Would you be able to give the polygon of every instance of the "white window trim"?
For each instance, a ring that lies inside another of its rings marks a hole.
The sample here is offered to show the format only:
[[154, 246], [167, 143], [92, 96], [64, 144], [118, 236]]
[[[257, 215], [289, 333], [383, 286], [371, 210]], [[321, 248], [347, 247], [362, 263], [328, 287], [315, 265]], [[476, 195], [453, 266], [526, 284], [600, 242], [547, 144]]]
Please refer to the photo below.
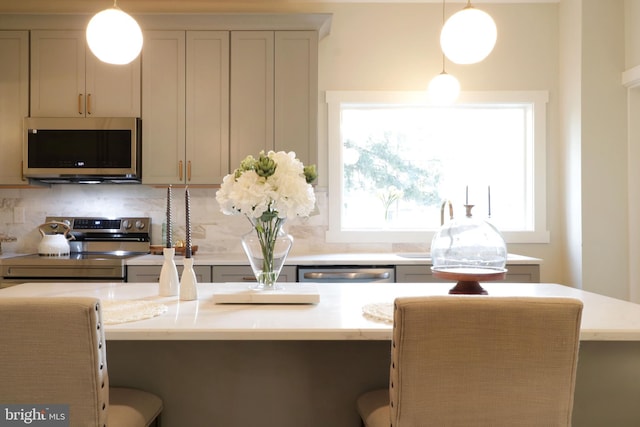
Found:
[[[430, 242], [436, 232], [430, 231], [385, 231], [381, 230], [361, 231], [344, 231], [340, 229], [343, 180], [340, 120], [341, 104], [348, 103], [400, 102], [421, 105], [428, 104], [426, 92], [370, 91], [326, 91], [326, 100], [328, 107], [328, 192], [330, 196], [329, 211], [329, 227], [326, 233], [326, 241], [340, 243], [419, 243]], [[533, 152], [527, 156], [529, 162], [533, 162], [534, 172], [533, 188], [530, 193], [534, 199], [534, 231], [506, 231], [502, 233], [506, 243], [550, 243], [550, 238], [546, 218], [546, 146], [547, 132], [546, 121], [547, 115], [548, 91], [488, 91], [486, 92], [461, 92], [457, 102], [464, 103], [496, 103], [509, 102], [534, 103], [534, 137]], [[336, 166], [342, 170], [336, 171]]]

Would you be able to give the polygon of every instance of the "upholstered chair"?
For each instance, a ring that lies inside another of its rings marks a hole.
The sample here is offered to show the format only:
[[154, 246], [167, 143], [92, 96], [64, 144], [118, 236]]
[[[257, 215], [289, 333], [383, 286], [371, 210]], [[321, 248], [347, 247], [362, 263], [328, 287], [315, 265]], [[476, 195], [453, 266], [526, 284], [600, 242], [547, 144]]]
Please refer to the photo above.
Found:
[[571, 426], [582, 304], [580, 300], [568, 298], [516, 297], [495, 297], [453, 295], [443, 296], [398, 298], [394, 305], [394, 319], [389, 388], [365, 392], [357, 401], [357, 409], [366, 427], [508, 427]]
[[157, 422], [164, 403], [158, 396], [145, 391], [129, 388], [109, 387], [104, 330], [101, 321], [101, 307], [97, 298], [54, 297], [50, 298], [0, 298], [0, 403], [29, 405], [48, 404], [69, 405], [69, 425], [87, 427], [145, 427]]

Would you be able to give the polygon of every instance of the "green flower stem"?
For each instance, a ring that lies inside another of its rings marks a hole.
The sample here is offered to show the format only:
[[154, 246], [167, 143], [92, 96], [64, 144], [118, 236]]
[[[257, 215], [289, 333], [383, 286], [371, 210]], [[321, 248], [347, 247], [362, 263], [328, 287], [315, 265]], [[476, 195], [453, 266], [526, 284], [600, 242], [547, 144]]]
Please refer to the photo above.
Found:
[[262, 269], [267, 278], [271, 277], [274, 270], [274, 252], [278, 233], [284, 221], [284, 218], [280, 218], [275, 214], [266, 212], [259, 218], [250, 220], [256, 231], [260, 244], [263, 257], [263, 264]]

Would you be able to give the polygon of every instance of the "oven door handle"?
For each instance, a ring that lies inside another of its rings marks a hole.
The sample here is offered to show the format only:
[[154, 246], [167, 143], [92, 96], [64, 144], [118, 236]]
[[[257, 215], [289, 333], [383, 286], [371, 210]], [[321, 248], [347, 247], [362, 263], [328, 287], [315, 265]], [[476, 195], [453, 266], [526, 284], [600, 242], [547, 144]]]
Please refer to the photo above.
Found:
[[388, 271], [382, 272], [307, 272], [303, 274], [304, 279], [319, 280], [368, 280], [389, 279], [390, 275]]

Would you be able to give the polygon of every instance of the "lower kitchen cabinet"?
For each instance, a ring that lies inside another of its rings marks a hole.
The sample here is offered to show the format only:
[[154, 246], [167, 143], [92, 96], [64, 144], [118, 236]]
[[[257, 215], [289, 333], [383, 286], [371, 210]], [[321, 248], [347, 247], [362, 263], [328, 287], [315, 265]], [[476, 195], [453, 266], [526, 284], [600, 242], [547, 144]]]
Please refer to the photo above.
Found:
[[[443, 280], [432, 276], [431, 265], [396, 265], [396, 282], [401, 283], [426, 283], [443, 282]], [[540, 283], [540, 265], [534, 265], [524, 264], [522, 265], [507, 265], [507, 273], [504, 281], [518, 283]]]
[[[159, 279], [162, 266], [127, 266], [127, 282], [159, 282]], [[211, 282], [212, 273], [211, 272], [211, 266], [207, 265], [195, 265], [193, 268], [196, 275], [196, 278], [199, 283], [207, 283]], [[179, 276], [182, 274], [183, 266], [179, 265], [177, 267]]]
[[[213, 266], [213, 283], [234, 282], [255, 282], [256, 280], [252, 270], [250, 266], [217, 266]], [[284, 266], [282, 269], [277, 282], [296, 282], [296, 266]]]

